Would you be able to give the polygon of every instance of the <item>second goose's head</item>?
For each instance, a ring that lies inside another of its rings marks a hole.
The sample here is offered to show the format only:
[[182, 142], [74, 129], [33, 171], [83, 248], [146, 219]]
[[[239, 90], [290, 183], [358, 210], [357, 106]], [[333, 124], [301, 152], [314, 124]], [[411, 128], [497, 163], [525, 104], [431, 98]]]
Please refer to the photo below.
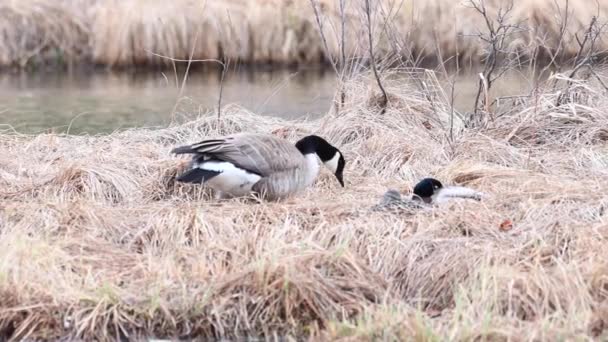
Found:
[[418, 197], [424, 201], [424, 202], [428, 203], [432, 202], [433, 195], [436, 195], [443, 187], [441, 182], [433, 178], [425, 178], [418, 183], [414, 188], [413, 192], [415, 196], [414, 198]]
[[330, 144], [324, 139], [315, 135], [309, 135], [298, 141], [295, 146], [304, 155], [316, 153], [324, 164], [336, 177], [341, 185], [344, 187], [343, 176], [343, 172], [345, 165], [345, 160], [341, 152], [335, 147]]

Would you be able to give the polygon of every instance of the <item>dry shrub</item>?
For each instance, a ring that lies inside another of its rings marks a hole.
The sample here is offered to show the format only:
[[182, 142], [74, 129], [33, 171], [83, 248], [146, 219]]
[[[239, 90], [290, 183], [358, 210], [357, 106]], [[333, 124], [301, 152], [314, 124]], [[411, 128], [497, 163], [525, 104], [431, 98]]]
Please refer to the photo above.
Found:
[[[89, 41], [89, 24], [76, 7], [67, 1], [23, 0], [25, 1], [8, 1], [0, 4], [0, 65], [12, 65], [16, 64], [22, 67], [30, 63], [37, 63], [51, 61], [69, 62], [79, 58], [90, 50]], [[85, 4], [84, 7], [90, 7], [90, 4]]]
[[403, 266], [394, 274], [393, 281], [400, 294], [410, 302], [425, 308], [430, 308], [442, 310], [448, 307], [453, 301], [453, 286], [465, 280], [479, 264], [479, 258], [483, 256], [484, 247], [479, 245], [481, 241], [453, 238], [443, 244], [435, 242], [426, 243], [413, 241], [405, 244], [402, 248], [408, 251], [402, 260], [397, 264]]
[[[328, 52], [319, 38], [317, 23], [309, 0], [206, 1], [184, 0], [165, 1], [115, 0], [60, 0], [54, 1], [29, 0], [6, 2], [0, 9], [0, 65], [24, 65], [35, 62], [84, 60], [111, 66], [171, 64], [169, 60], [158, 55], [179, 59], [225, 59], [247, 63], [312, 64], [328, 59], [339, 60], [341, 19], [338, 0], [316, 0], [324, 29]], [[477, 60], [486, 53], [484, 42], [474, 37], [485, 25], [484, 21], [466, 1], [436, 0], [414, 3], [392, 0], [384, 0], [373, 5], [377, 53], [382, 56], [398, 55], [409, 58], [411, 53], [425, 57], [435, 57], [441, 53], [444, 60], [457, 56], [464, 60]], [[582, 36], [593, 16], [606, 17], [608, 8], [604, 2], [590, 4], [570, 0], [566, 20], [566, 0], [515, 0], [507, 23], [520, 25], [523, 29], [507, 38], [507, 51], [521, 56], [535, 57], [539, 50], [558, 50], [560, 57], [574, 57], [579, 49], [576, 36]], [[363, 1], [346, 2], [345, 17], [346, 55], [355, 58], [366, 57], [365, 30], [362, 20]], [[495, 18], [498, 11], [506, 6], [503, 0], [485, 0], [490, 18]], [[606, 39], [599, 39], [596, 44], [598, 52], [606, 49]], [[561, 21], [566, 23], [563, 38], [560, 27]]]
[[[233, 338], [248, 336], [360, 340], [416, 338], [421, 340], [584, 339], [605, 334], [603, 315], [607, 293], [606, 278], [608, 226], [606, 222], [608, 161], [605, 140], [584, 138], [605, 121], [599, 112], [607, 98], [593, 82], [583, 82], [577, 91], [586, 93], [563, 104], [540, 104], [537, 113], [531, 101], [512, 107], [515, 119], [500, 117], [486, 127], [466, 128], [456, 118], [453, 139], [449, 138], [450, 111], [444, 96], [410, 82], [386, 81], [392, 102], [383, 115], [370, 102], [373, 79], [358, 76], [345, 85], [349, 95], [341, 111], [315, 121], [287, 121], [255, 115], [235, 106], [227, 107], [222, 118], [206, 116], [159, 130], [133, 129], [104, 136], [29, 135], [0, 135], [0, 285], [6, 298], [0, 309], [0, 326], [4, 338], [73, 338], [109, 340], [120, 338], [170, 337]], [[323, 168], [314, 186], [295, 197], [277, 202], [260, 202], [249, 199], [215, 201], [205, 186], [175, 183], [174, 178], [188, 161], [170, 154], [172, 147], [236, 131], [266, 132], [294, 141], [306, 134], [319, 134], [337, 145], [346, 155], [345, 188], [340, 187], [332, 174]], [[428, 210], [410, 213], [371, 211], [387, 188], [397, 188], [407, 197], [418, 179], [431, 175], [446, 183], [470, 186], [488, 195], [481, 201], [457, 201]], [[507, 137], [520, 121], [544, 134], [537, 144], [523, 144]]]
[[307, 63], [319, 61], [322, 52], [311, 10], [306, 2], [261, 1], [205, 2], [186, 0], [167, 2], [162, 1], [148, 2], [144, 5], [136, 1], [99, 1], [94, 10], [92, 30], [93, 61], [111, 65], [154, 64], [171, 63], [166, 59], [155, 57], [149, 52], [178, 59], [187, 59], [191, 55], [196, 59], [221, 59], [225, 57], [235, 61], [254, 63], [274, 62], [279, 63]]
[[439, 338], [429, 328], [424, 320], [423, 315], [417, 315], [411, 308], [397, 306], [393, 307], [383, 307], [379, 306], [370, 309], [364, 314], [359, 317], [355, 322], [341, 321], [332, 321], [324, 331], [323, 330], [318, 338], [327, 341], [366, 341], [389, 340], [406, 340], [425, 341]]
[[[522, 28], [521, 32], [507, 37], [506, 46], [508, 51], [524, 55], [533, 55], [534, 48], [549, 49], [556, 49], [561, 42], [561, 53], [565, 56], [575, 56], [579, 48], [575, 34], [581, 35], [587, 28], [593, 16], [599, 15], [600, 18], [605, 18], [608, 13], [608, 6], [600, 1], [592, 6], [571, 0], [546, 1], [515, 0], [506, 2], [498, 0], [486, 0], [484, 3], [490, 18], [495, 19], [500, 9], [504, 12], [509, 3], [513, 2], [513, 10], [507, 17], [506, 24], [517, 25]], [[460, 1], [432, 0], [419, 3], [406, 4], [403, 12], [406, 18], [404, 22], [412, 33], [408, 37], [417, 51], [437, 51], [438, 45], [445, 58], [458, 55], [465, 60], [484, 55], [484, 43], [477, 39], [467, 39], [467, 36], [476, 36], [480, 30], [485, 31], [480, 25], [484, 25], [483, 19], [477, 11], [471, 7], [468, 0]], [[560, 32], [560, 22], [566, 22], [566, 29], [562, 38]], [[428, 25], [428, 18], [433, 18], [433, 22], [440, 25]], [[566, 18], [566, 1], [569, 1], [567, 19]], [[600, 45], [607, 43], [603, 40]]]
[[366, 306], [379, 302], [385, 294], [386, 285], [382, 279], [374, 274], [347, 251], [284, 250], [280, 255], [272, 255], [267, 258], [254, 262], [250, 268], [237, 273], [219, 283], [217, 288], [219, 300], [213, 304], [213, 311], [221, 314], [224, 322], [218, 322], [219, 335], [227, 335], [224, 327], [228, 327], [235, 332], [242, 331], [246, 333], [254, 326], [266, 335], [282, 330], [286, 322], [292, 326], [290, 332], [296, 334], [306, 332], [301, 330], [315, 322], [322, 324], [333, 319], [350, 319], [361, 313]]
[[[190, 0], [167, 2], [157, 1], [144, 5], [135, 1], [99, 1], [94, 8], [92, 35], [93, 57], [96, 62], [113, 65], [117, 64], [168, 63], [146, 52], [147, 51], [179, 59], [187, 59], [193, 51], [193, 59], [220, 59], [224, 57], [249, 63], [315, 63], [327, 57], [327, 53], [335, 60], [339, 59], [339, 29], [341, 21], [338, 1], [316, 0], [321, 16], [329, 51], [325, 51], [318, 34], [318, 27], [308, 0], [291, 1], [242, 1], [202, 3]], [[476, 59], [485, 54], [483, 42], [468, 36], [477, 34], [483, 21], [465, 1], [434, 0], [415, 4], [390, 0], [380, 2], [374, 9], [378, 14], [374, 30], [378, 37], [377, 50], [384, 54], [391, 52], [401, 54], [410, 49], [430, 57], [436, 55], [438, 46], [445, 59], [454, 56]], [[533, 56], [537, 47], [555, 49], [562, 43], [562, 56], [574, 56], [579, 48], [574, 34], [582, 34], [597, 11], [596, 7], [570, 0], [566, 31], [560, 43], [560, 15], [565, 15], [565, 0], [551, 1], [516, 0], [507, 24], [520, 24], [527, 29], [512, 36], [507, 43], [509, 51]], [[362, 24], [362, 2], [346, 3], [346, 42], [347, 56], [358, 57], [365, 56], [364, 42], [365, 28]], [[495, 0], [486, 2], [490, 16], [494, 18], [504, 2]], [[397, 47], [393, 37], [407, 37], [406, 46]], [[608, 9], [603, 3], [599, 3], [599, 18], [605, 17]], [[604, 50], [606, 42], [602, 40], [596, 48]], [[390, 16], [390, 26], [384, 26]], [[433, 18], [431, 26], [427, 18]]]
[[[603, 94], [605, 90], [590, 80], [568, 79], [559, 75], [554, 79], [550, 80], [546, 86], [556, 87], [559, 91], [543, 93], [541, 88], [540, 92], [524, 98], [519, 106], [525, 108], [509, 115], [501, 115], [495, 122], [489, 132], [492, 138], [516, 145], [530, 147], [553, 144], [557, 146], [580, 145], [591, 145], [607, 141], [606, 118], [605, 112], [608, 108], [608, 104]], [[574, 84], [567, 85], [568, 81]]]

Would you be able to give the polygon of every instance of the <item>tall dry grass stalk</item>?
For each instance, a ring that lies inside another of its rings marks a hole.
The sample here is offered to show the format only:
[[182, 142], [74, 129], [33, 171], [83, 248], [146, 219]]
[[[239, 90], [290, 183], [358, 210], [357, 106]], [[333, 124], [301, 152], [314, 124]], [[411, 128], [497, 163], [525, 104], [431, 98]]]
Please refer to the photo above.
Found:
[[28, 64], [38, 64], [51, 61], [68, 62], [78, 59], [90, 52], [90, 27], [83, 10], [91, 6], [90, 1], [59, 1], [53, 2], [42, 0], [24, 0], [22, 1], [4, 1], [0, 3], [0, 65], [15, 65], [24, 66]]
[[[251, 336], [357, 340], [566, 340], [608, 336], [608, 257], [607, 242], [608, 170], [608, 96], [598, 83], [554, 78], [532, 98], [525, 98], [510, 107], [510, 115], [500, 115], [489, 125], [473, 129], [464, 129], [445, 97], [386, 77], [386, 88], [391, 97], [385, 115], [377, 116], [374, 78], [359, 76], [344, 84], [349, 95], [338, 120], [291, 122], [258, 116], [235, 106], [226, 107], [219, 123], [214, 115], [160, 130], [135, 129], [104, 136], [26, 135], [0, 134], [0, 334], [3, 339], [78, 337], [88, 340], [136, 339], [144, 336], [213, 338]], [[204, 187], [179, 184], [173, 180], [186, 161], [169, 154], [171, 147], [238, 130], [271, 133], [294, 141], [307, 133], [321, 134], [342, 149], [347, 159], [346, 188], [338, 187], [333, 176], [324, 170], [313, 188], [294, 198], [281, 202], [247, 203], [239, 199], [216, 203]], [[407, 193], [419, 178], [430, 175], [449, 183], [468, 185], [490, 195], [483, 202], [457, 202], [420, 213], [378, 212], [369, 210], [389, 186]], [[568, 81], [568, 100], [557, 106], [555, 100]], [[449, 140], [450, 120], [454, 121], [453, 138]]]
[[[340, 47], [343, 25], [346, 32], [344, 54], [350, 57], [366, 57], [365, 29], [360, 20], [363, 0], [347, 2], [341, 12], [339, 0], [316, 0], [325, 31], [327, 50], [319, 38], [315, 16], [309, 0], [264, 0], [200, 1], [196, 0], [152, 1], [130, 0], [61, 0], [55, 1], [25, 0], [0, 3], [0, 65], [20, 64], [78, 59], [108, 65], [165, 64], [169, 60], [156, 57], [153, 53], [186, 60], [192, 51], [196, 31], [202, 32], [194, 48], [194, 59], [225, 59], [245, 63], [316, 63], [331, 56], [332, 60], [339, 61], [343, 53]], [[462, 60], [477, 62], [486, 52], [484, 43], [474, 37], [484, 26], [477, 13], [464, 1], [440, 0], [418, 1], [383, 0], [372, 4], [377, 9], [374, 32], [381, 32], [376, 49], [377, 55], [397, 54], [403, 57], [422, 56], [433, 57], [440, 53], [443, 61], [458, 55]], [[529, 57], [541, 50], [557, 50], [560, 57], [573, 57], [578, 51], [577, 35], [581, 37], [593, 16], [597, 15], [603, 24], [608, 14], [607, 2], [570, 1], [565, 6], [567, 0], [513, 0], [513, 12], [507, 22], [520, 24], [528, 28], [509, 38], [505, 45], [509, 50]], [[505, 3], [501, 0], [485, 0], [489, 15], [493, 18]], [[596, 48], [601, 51], [608, 49], [607, 41], [602, 38]], [[399, 45], [394, 42], [395, 37], [401, 37]]]

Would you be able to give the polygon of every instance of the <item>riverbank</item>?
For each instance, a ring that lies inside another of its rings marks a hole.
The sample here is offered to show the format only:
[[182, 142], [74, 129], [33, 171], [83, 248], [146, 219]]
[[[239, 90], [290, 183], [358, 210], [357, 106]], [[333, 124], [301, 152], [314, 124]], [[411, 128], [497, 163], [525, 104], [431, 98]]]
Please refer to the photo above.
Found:
[[[452, 114], [446, 97], [395, 81], [385, 81], [391, 99], [385, 113], [380, 116], [373, 79], [361, 76], [348, 81], [343, 108], [315, 121], [288, 121], [256, 115], [233, 105], [225, 108], [220, 122], [213, 114], [158, 130], [136, 129], [96, 136], [0, 134], [0, 333], [3, 339], [75, 337], [104, 340], [122, 337], [155, 336], [159, 337], [310, 336], [318, 340], [352, 339], [356, 340], [399, 339], [415, 335], [419, 340], [524, 339], [555, 340], [606, 337], [608, 265], [606, 212], [608, 183], [607, 132], [608, 97], [600, 84], [551, 80], [531, 96], [508, 105], [509, 115], [487, 115], [485, 125], [466, 129]], [[204, 188], [174, 183], [174, 177], [186, 162], [168, 153], [174, 146], [237, 130], [270, 133], [293, 140], [311, 132], [322, 135], [341, 148], [346, 157], [345, 188], [341, 188], [330, 173], [323, 171], [315, 186], [299, 196], [277, 203], [247, 203], [238, 199], [217, 203]], [[489, 195], [481, 202], [459, 202], [414, 214], [369, 211], [388, 187], [409, 193], [414, 182], [431, 175], [446, 183], [467, 185]]]
[[[60, 1], [24, 0], [3, 4], [0, 15], [0, 66], [39, 67], [46, 65], [63, 66], [78, 63], [91, 63], [110, 66], [170, 65], [170, 60], [161, 56], [184, 60], [224, 59], [243, 64], [264, 64], [268, 63], [298, 65], [324, 63], [330, 58], [338, 60], [341, 22], [339, 1], [318, 0], [328, 48], [327, 53], [319, 36], [317, 22], [308, 0], [207, 1], [181, 0], [170, 1], [64, 0]], [[421, 56], [435, 61], [439, 55], [445, 60], [458, 56], [462, 63], [477, 63], [484, 54], [485, 44], [475, 35], [486, 30], [484, 18], [464, 2], [445, 0], [434, 0], [421, 2], [384, 1], [375, 8], [374, 25], [378, 56], [398, 55], [405, 58], [417, 59]], [[576, 37], [582, 39], [594, 15], [599, 15], [599, 24], [603, 24], [608, 16], [608, 5], [600, 1], [597, 7], [578, 1], [554, 0], [514, 0], [512, 9], [505, 19], [505, 24], [518, 26], [506, 39], [505, 49], [522, 61], [535, 56], [547, 60], [551, 51], [561, 58], [575, 57], [579, 49]], [[344, 13], [347, 56], [351, 58], [366, 57], [362, 4], [349, 1]], [[486, 1], [489, 18], [495, 18], [498, 13], [503, 0]], [[606, 51], [608, 42], [603, 37], [594, 44], [597, 51]]]

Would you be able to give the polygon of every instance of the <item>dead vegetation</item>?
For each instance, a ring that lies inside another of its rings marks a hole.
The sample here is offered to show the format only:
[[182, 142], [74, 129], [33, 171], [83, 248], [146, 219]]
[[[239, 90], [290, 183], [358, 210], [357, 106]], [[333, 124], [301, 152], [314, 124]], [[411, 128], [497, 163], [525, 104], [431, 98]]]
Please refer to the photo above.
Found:
[[[40, 0], [7, 1], [0, 5], [0, 65], [34, 66], [47, 63], [72, 63], [85, 61], [109, 66], [160, 65], [170, 64], [169, 60], [158, 55], [184, 60], [191, 56], [195, 60], [229, 60], [236, 63], [312, 64], [326, 60], [344, 63], [349, 59], [367, 57], [368, 47], [362, 37], [372, 30], [379, 36], [385, 36], [373, 46], [377, 58], [395, 55], [408, 59], [435, 58], [439, 51], [442, 60], [459, 60], [463, 63], [476, 63], [487, 53], [484, 42], [469, 38], [484, 30], [487, 24], [479, 19], [477, 11], [464, 1], [439, 0], [419, 1], [385, 0], [372, 2], [370, 8], [372, 29], [360, 20], [366, 1], [315, 0], [311, 2], [306, 0], [210, 1], [180, 0], [168, 1], [70, 0], [46, 1]], [[523, 63], [529, 58], [543, 59], [547, 62], [576, 57], [579, 45], [592, 18], [606, 18], [608, 11], [607, 3], [560, 0], [513, 0], [512, 10], [503, 25], [515, 25], [526, 28], [501, 39], [502, 53], [517, 54]], [[504, 4], [503, 0], [483, 0], [483, 7], [490, 19], [499, 17]], [[605, 39], [598, 39], [595, 50], [604, 52], [608, 46]], [[324, 28], [324, 38], [319, 40], [318, 23]]]
[[[346, 96], [340, 112], [311, 122], [291, 122], [261, 117], [234, 106], [224, 107], [220, 121], [214, 114], [160, 130], [134, 129], [103, 136], [21, 135], [13, 133], [0, 135], [0, 332], [3, 339], [63, 337], [106, 340], [151, 336], [176, 338], [257, 336], [311, 338], [317, 340], [375, 340], [379, 339], [456, 340], [486, 339], [539, 340], [606, 338], [608, 285], [607, 222], [608, 156], [608, 96], [598, 79], [581, 80], [558, 75], [541, 85], [536, 93], [511, 103], [494, 104], [494, 119], [479, 127], [466, 128], [459, 116], [453, 115], [447, 94], [442, 94], [431, 71], [425, 71], [418, 82], [407, 83], [384, 72], [384, 85], [390, 99], [383, 115], [377, 113], [376, 79], [371, 75], [353, 76], [343, 87]], [[277, 203], [246, 203], [242, 200], [213, 201], [207, 188], [176, 183], [173, 179], [185, 162], [169, 154], [172, 147], [206, 137], [238, 131], [270, 132], [293, 141], [310, 132], [324, 136], [343, 150], [348, 162], [345, 174], [346, 188], [340, 188], [327, 171], [321, 174], [314, 187], [297, 197]], [[459, 201], [428, 211], [409, 213], [371, 211], [388, 187], [408, 193], [416, 180], [431, 175], [447, 183], [463, 184], [491, 195], [486, 201]], [[556, 101], [564, 89], [568, 89], [568, 101]]]

